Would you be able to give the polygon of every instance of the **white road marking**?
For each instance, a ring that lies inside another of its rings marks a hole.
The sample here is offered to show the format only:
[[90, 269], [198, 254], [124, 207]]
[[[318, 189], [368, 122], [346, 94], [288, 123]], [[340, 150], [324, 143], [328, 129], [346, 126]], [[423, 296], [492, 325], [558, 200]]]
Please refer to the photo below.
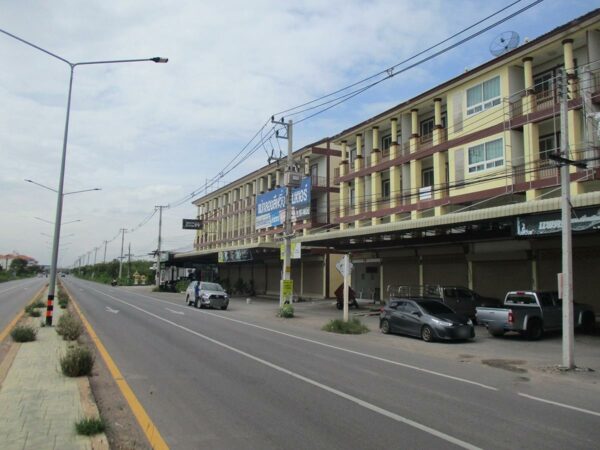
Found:
[[184, 312], [176, 310], [173, 310], [169, 308], [166, 308], [164, 309], [174, 314], [182, 315], [186, 314]]
[[114, 314], [118, 314], [119, 312], [119, 310], [113, 309], [107, 306], [106, 307], [106, 312], [109, 312]]
[[4, 290], [2, 291], [0, 291], [0, 294], [3, 294], [7, 292], [21, 288], [23, 288], [23, 290], [27, 290], [28, 288], [26, 287], [24, 288], [20, 285], [18, 285]]
[[445, 441], [466, 449], [476, 450], [481, 448], [474, 445], [432, 428], [382, 408], [339, 390], [304, 376], [280, 366], [241, 350], [197, 332], [144, 309], [98, 290], [89, 288], [99, 293], [166, 323], [245, 357], [292, 377], [338, 396], [361, 406], [369, 410], [422, 431]]
[[[493, 391], [498, 391], [498, 388], [462, 378], [403, 363], [348, 349], [306, 338], [283, 332], [269, 328], [235, 319], [218, 314], [205, 311], [195, 310], [199, 313], [210, 315], [219, 318], [259, 329], [288, 337], [321, 346], [345, 352], [359, 356], [409, 369], [452, 380], [476, 386]], [[172, 304], [171, 302], [137, 293], [133, 294], [160, 302]]]
[[581, 408], [549, 400], [537, 397], [522, 393], [518, 393], [518, 395], [529, 399], [545, 403], [550, 404], [568, 409], [574, 410], [580, 412], [600, 417], [600, 412], [598, 412]]

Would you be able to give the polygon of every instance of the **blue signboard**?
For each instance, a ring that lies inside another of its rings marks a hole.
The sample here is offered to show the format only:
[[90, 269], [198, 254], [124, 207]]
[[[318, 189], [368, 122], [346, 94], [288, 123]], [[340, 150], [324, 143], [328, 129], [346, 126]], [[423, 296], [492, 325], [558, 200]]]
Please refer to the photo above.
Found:
[[[285, 222], [285, 201], [286, 188], [282, 187], [257, 196], [256, 205], [256, 230], [280, 226]], [[292, 189], [292, 221], [300, 220], [310, 216], [311, 190], [311, 177], [303, 178], [299, 187]]]

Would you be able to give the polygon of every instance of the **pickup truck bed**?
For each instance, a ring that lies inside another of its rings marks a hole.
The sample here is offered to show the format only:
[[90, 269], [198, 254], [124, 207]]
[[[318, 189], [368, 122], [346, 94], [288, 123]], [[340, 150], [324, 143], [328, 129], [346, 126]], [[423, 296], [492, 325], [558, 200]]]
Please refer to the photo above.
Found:
[[[507, 293], [503, 307], [494, 308], [486, 307], [476, 307], [477, 323], [485, 325], [492, 336], [502, 336], [505, 332], [516, 331], [533, 340], [540, 339], [545, 331], [562, 330], [562, 303], [555, 293], [551, 292], [525, 291], [514, 291]], [[592, 309], [584, 305], [574, 304], [574, 324], [586, 332], [593, 331], [595, 324], [595, 316]]]

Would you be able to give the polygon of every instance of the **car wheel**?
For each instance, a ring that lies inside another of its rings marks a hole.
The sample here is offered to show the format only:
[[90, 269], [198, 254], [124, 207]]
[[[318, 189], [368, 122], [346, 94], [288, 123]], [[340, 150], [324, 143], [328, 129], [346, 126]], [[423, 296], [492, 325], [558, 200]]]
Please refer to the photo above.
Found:
[[491, 336], [496, 337], [502, 337], [504, 334], [504, 330], [500, 329], [498, 329], [488, 328], [488, 332]]
[[221, 310], [227, 310], [228, 306], [229, 305], [225, 305], [221, 307]]
[[528, 324], [526, 332], [526, 336], [528, 340], [540, 340], [543, 334], [543, 329], [541, 321], [537, 320], [534, 320], [529, 323]]
[[434, 340], [434, 336], [433, 331], [431, 327], [427, 325], [424, 325], [421, 330], [421, 338], [426, 342], [431, 342]]
[[388, 320], [387, 319], [383, 319], [380, 324], [380, 329], [383, 334], [390, 334], [390, 325]]

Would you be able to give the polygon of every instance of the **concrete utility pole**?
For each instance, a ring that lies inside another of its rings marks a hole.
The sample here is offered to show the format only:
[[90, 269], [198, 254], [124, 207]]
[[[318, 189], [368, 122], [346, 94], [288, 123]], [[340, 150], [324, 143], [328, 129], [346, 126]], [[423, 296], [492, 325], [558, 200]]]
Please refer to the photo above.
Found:
[[[564, 161], [561, 166], [561, 195], [562, 245], [562, 294], [563, 366], [571, 370], [575, 367], [574, 358], [574, 331], [573, 306], [572, 249], [571, 213], [570, 190], [570, 165]], [[568, 132], [568, 81], [566, 72], [561, 70], [559, 76], [560, 111], [561, 127], [561, 157], [569, 161]]]
[[121, 279], [122, 275], [123, 256], [124, 240], [124, 235], [126, 231], [125, 227], [120, 230], [122, 234], [121, 252], [120, 254], [119, 273], [119, 280]]
[[291, 282], [291, 241], [293, 237], [292, 220], [292, 189], [299, 186], [300, 182], [300, 178], [298, 173], [294, 171], [293, 152], [293, 123], [291, 119], [286, 123], [284, 120], [276, 121], [272, 117], [271, 122], [276, 123], [286, 127], [287, 135], [282, 137], [277, 133], [276, 137], [288, 139], [288, 148], [286, 166], [284, 176], [284, 184], [286, 188], [286, 210], [284, 228], [284, 258], [282, 270], [282, 275], [280, 283], [280, 308], [287, 301], [291, 303], [293, 292], [289, 293], [288, 287]]
[[96, 265], [97, 259], [97, 252], [99, 248], [100, 247], [95, 247], [94, 250], [94, 266]]
[[104, 256], [103, 261], [104, 265], [106, 263], [106, 259], [107, 245], [108, 241], [105, 240], [104, 243]]
[[162, 214], [163, 208], [169, 207], [165, 205], [159, 205], [154, 207], [159, 210], [159, 221], [158, 238], [156, 258], [156, 273], [155, 282], [157, 287], [161, 286], [160, 285], [160, 266], [161, 242], [162, 220]]

